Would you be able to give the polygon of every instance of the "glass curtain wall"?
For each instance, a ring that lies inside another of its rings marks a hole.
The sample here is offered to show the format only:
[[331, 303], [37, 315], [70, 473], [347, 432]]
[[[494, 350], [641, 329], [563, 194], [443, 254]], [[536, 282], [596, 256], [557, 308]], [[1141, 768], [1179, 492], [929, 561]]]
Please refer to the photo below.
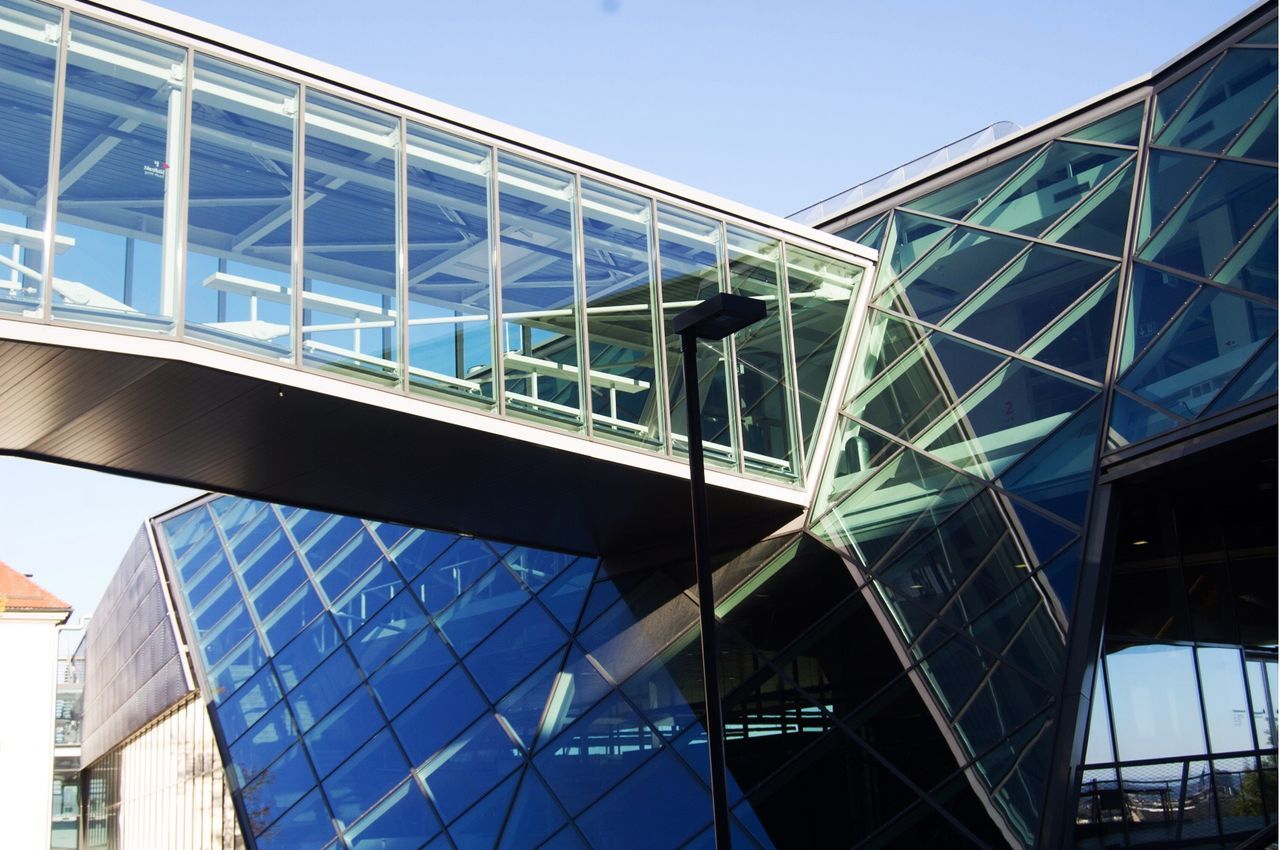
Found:
[[[0, 67], [13, 105], [0, 188], [0, 311], [16, 317], [103, 325], [130, 332], [161, 332], [220, 348], [666, 454], [685, 455], [683, 380], [676, 337], [664, 331], [676, 313], [717, 291], [739, 292], [765, 301], [769, 319], [740, 340], [705, 343], [698, 349], [705, 434], [711, 461], [730, 471], [800, 483], [864, 265], [838, 251], [707, 215], [486, 143], [425, 125], [422, 116], [370, 107], [297, 75], [256, 68], [254, 58], [172, 44], [76, 13], [64, 33], [61, 11], [29, 0], [0, 0]], [[45, 233], [50, 215], [56, 220], [56, 237]]]

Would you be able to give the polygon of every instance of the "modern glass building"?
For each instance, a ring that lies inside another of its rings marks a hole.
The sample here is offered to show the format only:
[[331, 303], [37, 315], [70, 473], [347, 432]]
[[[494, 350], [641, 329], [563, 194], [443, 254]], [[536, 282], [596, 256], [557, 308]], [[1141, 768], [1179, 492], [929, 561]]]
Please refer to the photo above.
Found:
[[[782, 221], [143, 5], [0, 0], [0, 77], [12, 132], [0, 137], [0, 238], [11, 242], [0, 300], [0, 437], [6, 450], [221, 490], [150, 521], [133, 546], [87, 639], [81, 818], [88, 846], [306, 848], [701, 848], [713, 846], [696, 604], [685, 513], [687, 433], [674, 314], [718, 291], [762, 299], [766, 320], [698, 353], [712, 492], [716, 607], [734, 848], [1234, 846], [1276, 836], [1276, 8], [1265, 2], [1161, 69], [1033, 128], [996, 126]], [[199, 801], [179, 826], [167, 818], [174, 800]]]

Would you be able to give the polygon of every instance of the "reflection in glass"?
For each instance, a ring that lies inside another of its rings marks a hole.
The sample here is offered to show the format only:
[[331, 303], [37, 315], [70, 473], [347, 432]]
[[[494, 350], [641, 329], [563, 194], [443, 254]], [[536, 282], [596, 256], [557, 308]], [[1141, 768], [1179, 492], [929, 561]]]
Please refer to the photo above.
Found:
[[1112, 708], [1119, 758], [1126, 761], [1159, 758], [1171, 755], [1197, 755], [1207, 752], [1191, 648], [1182, 646], [1138, 645], [1106, 654], [1107, 671], [1111, 687]]
[[67, 248], [57, 259], [52, 287], [54, 316], [64, 319], [122, 324], [138, 330], [169, 331], [174, 325], [182, 183], [185, 51], [73, 15], [62, 123], [62, 144], [59, 167], [57, 243]]
[[306, 106], [306, 160], [303, 197], [298, 201], [304, 210], [302, 325], [304, 363], [329, 371], [386, 383], [398, 378], [398, 308], [396, 303], [397, 179], [398, 122], [393, 118], [336, 98], [309, 91]]
[[581, 423], [580, 374], [575, 216], [575, 193], [573, 175], [506, 154], [498, 155], [500, 233], [502, 334], [503, 364], [507, 409], [574, 426]]
[[185, 297], [185, 333], [221, 344], [291, 362], [293, 349], [293, 314], [292, 293], [294, 142], [298, 94], [296, 86], [200, 55], [196, 56], [192, 110]]

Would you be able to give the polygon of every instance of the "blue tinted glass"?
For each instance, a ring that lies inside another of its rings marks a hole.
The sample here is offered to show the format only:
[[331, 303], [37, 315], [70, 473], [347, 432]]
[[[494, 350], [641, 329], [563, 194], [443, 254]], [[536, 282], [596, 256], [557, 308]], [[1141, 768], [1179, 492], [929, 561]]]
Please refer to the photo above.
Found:
[[385, 728], [364, 745], [349, 759], [323, 782], [324, 789], [336, 816], [342, 824], [351, 824], [408, 774], [409, 767], [390, 731]]
[[447, 827], [458, 848], [491, 847], [497, 838], [502, 821], [510, 807], [520, 773], [514, 772], [496, 788], [484, 797], [465, 814]]
[[904, 274], [898, 285], [890, 288], [877, 303], [881, 306], [890, 306], [906, 315], [937, 323], [1026, 247], [1028, 243], [958, 227], [946, 237], [927, 257]]
[[412, 638], [427, 624], [427, 617], [410, 591], [404, 591], [399, 594], [367, 622], [347, 643], [365, 673], [373, 671]]
[[428, 788], [439, 812], [446, 822], [453, 820], [523, 762], [521, 752], [492, 715], [485, 715], [455, 740], [427, 761], [417, 772]]
[[1109, 428], [1109, 438], [1108, 449], [1113, 450], [1148, 438], [1167, 431], [1178, 426], [1180, 421], [1121, 393], [1117, 392], [1114, 397]]
[[389, 717], [394, 716], [446, 671], [456, 663], [456, 659], [448, 649], [432, 627], [426, 627], [421, 632], [370, 678], [370, 683]]
[[1132, 271], [1130, 305], [1126, 320], [1121, 356], [1120, 367], [1122, 373], [1151, 342], [1179, 308], [1183, 306], [1197, 290], [1196, 284], [1140, 264], [1135, 264]]
[[321, 567], [315, 571], [316, 578], [329, 601], [337, 600], [342, 593], [346, 589], [381, 557], [381, 550], [369, 533], [363, 529], [350, 540]]
[[883, 290], [888, 281], [896, 280], [901, 273], [921, 257], [943, 237], [954, 226], [948, 223], [896, 211], [889, 229], [889, 237], [882, 260], [882, 265], [876, 283], [877, 293]]
[[1110, 179], [1051, 229], [1044, 237], [1049, 240], [1116, 256], [1123, 252], [1131, 203], [1136, 167], [1131, 164]]
[[1110, 115], [1068, 135], [1067, 138], [1085, 141], [1096, 141], [1133, 146], [1137, 146], [1143, 127], [1144, 104], [1139, 103], [1120, 112]]
[[209, 559], [216, 553], [220, 553], [222, 548], [220, 539], [216, 532], [211, 524], [205, 525], [201, 523], [202, 532], [180, 556], [176, 556], [176, 563], [179, 573], [184, 581], [188, 581], [209, 563]]
[[242, 796], [244, 810], [255, 813], [254, 823], [256, 827], [268, 825], [275, 820], [315, 785], [315, 779], [302, 747], [300, 744], [294, 746], [244, 789]]
[[455, 536], [427, 530], [414, 530], [404, 537], [390, 551], [394, 562], [406, 578], [414, 578], [457, 539]]
[[242, 598], [238, 586], [232, 579], [228, 578], [217, 588], [207, 596], [202, 604], [193, 610], [193, 622], [199, 635], [207, 634], [211, 628], [219, 622]]
[[576, 556], [568, 554], [526, 547], [516, 547], [507, 553], [503, 559], [514, 574], [518, 576], [532, 589], [537, 591], [550, 582], [566, 568], [576, 561]]
[[1228, 386], [1223, 390], [1206, 411], [1206, 413], [1216, 413], [1274, 393], [1277, 388], [1277, 346], [1275, 336], [1268, 345], [1255, 354], [1252, 362], [1245, 369], [1241, 370]]
[[277, 532], [280, 527], [274, 511], [268, 506], [261, 511], [253, 522], [242, 530], [231, 542], [231, 551], [237, 563], [243, 564], [245, 560], [262, 545], [273, 532]]
[[262, 626], [269, 645], [277, 649], [285, 645], [319, 614], [325, 609], [309, 582], [298, 588], [276, 611]]
[[386, 549], [393, 550], [400, 541], [414, 530], [409, 527], [393, 523], [377, 522], [370, 522], [369, 526], [373, 531]]
[[515, 735], [519, 743], [527, 750], [532, 749], [541, 726], [554, 722], [554, 716], [561, 711], [559, 704], [567, 699], [573, 686], [572, 681], [562, 683], [560, 674], [563, 658], [558, 652], [508, 694], [497, 706], [498, 714]]
[[1115, 311], [1117, 276], [1112, 275], [1104, 286], [1100, 287], [1078, 303], [1053, 327], [1048, 329], [1025, 349], [1024, 353], [1040, 362], [1058, 366], [1085, 377], [1101, 382], [1105, 376]]
[[355, 847], [417, 847], [424, 837], [433, 835], [440, 830], [440, 823], [413, 779], [395, 788], [378, 807], [345, 833], [349, 843]]
[[508, 817], [501, 841], [498, 845], [499, 850], [519, 850], [536, 847], [556, 831], [566, 821], [563, 812], [534, 771], [528, 769], [524, 774]]
[[316, 770], [321, 776], [325, 776], [357, 749], [384, 724], [383, 716], [364, 687], [359, 687], [306, 734], [304, 739]]
[[280, 690], [271, 670], [267, 668], [262, 670], [247, 683], [232, 697], [221, 704], [216, 710], [226, 741], [234, 741], [278, 702], [281, 696]]
[[660, 739], [620, 695], [616, 694], [573, 724], [535, 756], [534, 763], [556, 795], [566, 806], [571, 814], [581, 811], [620, 779], [645, 762], [660, 745]]
[[318, 569], [327, 561], [349, 540], [364, 527], [360, 520], [352, 517], [333, 515], [323, 515], [323, 525], [314, 532], [311, 538], [302, 545], [304, 555], [313, 570]]
[[499, 564], [478, 580], [456, 601], [437, 616], [436, 622], [457, 653], [463, 655], [472, 649], [523, 603], [528, 599], [527, 591], [519, 585], [506, 569]]
[[297, 740], [297, 732], [286, 703], [282, 701], [256, 723], [254, 727], [232, 745], [230, 751], [238, 787], [243, 787]]
[[201, 637], [201, 645], [207, 665], [212, 666], [216, 664], [253, 631], [253, 624], [248, 611], [242, 603], [231, 610], [207, 636]]
[[484, 542], [473, 538], [462, 538], [455, 543], [412, 582], [419, 599], [431, 614], [438, 613], [470, 586], [473, 582], [490, 569], [499, 558], [498, 554]]
[[288, 524], [294, 539], [300, 544], [305, 544], [310, 536], [328, 520], [332, 515], [322, 512], [302, 509], [291, 515], [288, 519]]
[[387, 560], [381, 558], [356, 581], [329, 609], [345, 635], [350, 635], [360, 628], [400, 591], [405, 586], [398, 572]]
[[566, 628], [571, 631], [575, 628], [579, 613], [595, 572], [597, 563], [594, 559], [582, 558], [575, 562], [542, 592], [539, 597], [543, 603]]
[[187, 597], [192, 607], [198, 606], [212, 592], [230, 575], [230, 565], [220, 548], [213, 557], [200, 567], [199, 571], [187, 583]]
[[439, 750], [489, 707], [461, 669], [456, 668], [434, 685], [392, 722], [395, 731], [414, 765], [420, 764]]
[[1274, 51], [1260, 50], [1230, 50], [1214, 68], [1208, 77], [1156, 139], [1157, 144], [1220, 153], [1258, 109], [1276, 90], [1276, 55]]
[[982, 200], [987, 197], [1019, 167], [1033, 155], [1032, 151], [993, 166], [977, 174], [951, 184], [931, 193], [905, 203], [908, 208], [956, 219], [962, 218]]
[[566, 642], [566, 636], [552, 618], [537, 603], [529, 603], [495, 631], [464, 660], [465, 665], [492, 700], [498, 699]]
[[1271, 299], [1277, 298], [1277, 215], [1273, 212], [1266, 223], [1258, 227], [1236, 251], [1214, 272], [1213, 279], [1220, 283], [1240, 288]]
[[290, 555], [284, 562], [250, 593], [251, 602], [260, 620], [264, 620], [292, 594], [307, 578], [305, 570], [296, 555]]
[[[706, 790], [670, 752], [659, 755], [628, 778], [605, 798], [577, 818], [577, 823], [594, 846], [655, 850], [678, 847], [700, 830], [711, 818], [709, 795]], [[653, 818], [653, 812], [661, 812], [663, 817]]]
[[287, 691], [291, 689], [301, 681], [341, 643], [336, 626], [328, 616], [323, 616], [313, 622], [282, 650], [277, 651], [273, 657], [273, 662]]
[[209, 671], [210, 696], [218, 703], [232, 694], [246, 681], [267, 663], [267, 656], [256, 633], [252, 633], [231, 652], [220, 664]]
[[257, 837], [256, 843], [259, 850], [293, 850], [304, 847], [321, 847], [335, 836], [330, 813], [318, 789], [306, 796], [278, 821]]
[[359, 674], [349, 656], [344, 650], [333, 653], [310, 674], [302, 683], [292, 689], [288, 697], [303, 731], [310, 729], [359, 682]]
[[255, 588], [262, 579], [269, 575], [282, 560], [293, 553], [292, 544], [282, 531], [277, 531], [246, 559], [240, 559], [241, 571], [247, 587]]
[[588, 850], [587, 846], [573, 826], [567, 826], [542, 846], [539, 850]]
[[1079, 525], [1084, 523], [1087, 499], [1092, 487], [1093, 461], [1095, 454], [1103, 409], [1101, 400], [1097, 400], [1078, 413], [1048, 439], [1017, 464], [1005, 472], [1000, 481], [1001, 486]]

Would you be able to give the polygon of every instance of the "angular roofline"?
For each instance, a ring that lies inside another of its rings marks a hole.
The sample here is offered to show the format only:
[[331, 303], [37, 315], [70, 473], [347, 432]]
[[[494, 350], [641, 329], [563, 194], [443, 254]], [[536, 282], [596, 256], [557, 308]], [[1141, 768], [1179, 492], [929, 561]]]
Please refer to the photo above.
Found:
[[[826, 227], [856, 211], [868, 209], [884, 199], [903, 193], [942, 174], [960, 169], [971, 163], [990, 157], [993, 153], [1016, 147], [1022, 142], [1043, 133], [1048, 129], [1090, 111], [1174, 73], [1183, 65], [1196, 59], [1241, 26], [1245, 22], [1270, 8], [1275, 9], [1276, 0], [1260, 0], [1253, 5], [1153, 70], [1120, 84], [981, 147], [976, 148], [956, 159], [921, 172], [901, 183], [887, 187], [876, 194], [813, 219], [813, 227]], [[823, 202], [819, 202], [793, 214], [798, 216]], [[915, 159], [927, 157], [948, 147], [944, 147]], [[847, 192], [863, 184], [854, 184]], [[843, 192], [830, 197], [839, 197]]]
[[707, 210], [732, 216], [872, 261], [878, 257], [875, 251], [785, 218], [718, 196], [534, 133], [359, 74], [225, 28], [139, 0], [53, 0], [59, 4], [107, 20], [112, 19], [160, 37], [181, 38], [240, 55], [248, 64], [273, 66], [291, 75], [300, 75], [362, 97], [380, 101], [392, 107], [412, 111], [463, 132], [558, 161], [571, 168], [595, 172]]
[[30, 576], [19, 571], [3, 561], [0, 561], [0, 612], [9, 611], [24, 613], [49, 612], [65, 614], [64, 620], [69, 617], [74, 607], [32, 580]]

